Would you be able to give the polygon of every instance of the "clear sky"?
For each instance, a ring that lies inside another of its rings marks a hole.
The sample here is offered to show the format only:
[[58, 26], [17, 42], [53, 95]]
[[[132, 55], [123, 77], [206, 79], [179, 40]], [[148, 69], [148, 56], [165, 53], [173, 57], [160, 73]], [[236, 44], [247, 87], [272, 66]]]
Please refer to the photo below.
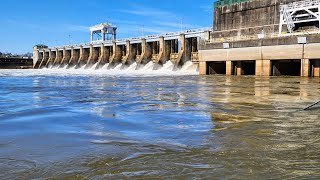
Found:
[[109, 22], [118, 26], [118, 38], [142, 36], [142, 28], [145, 34], [157, 34], [167, 32], [180, 31], [181, 27], [181, 19], [183, 19], [183, 30], [205, 27], [211, 27], [213, 20], [213, 0], [47, 0], [43, 1], [29, 0], [3, 0], [1, 3], [0, 20], [1, 24], [0, 33], [0, 52], [6, 52], [21, 53], [32, 52], [32, 47], [36, 44], [42, 43], [50, 46], [65, 45], [69, 44], [69, 40], [73, 43], [82, 43], [90, 41], [90, 34], [89, 30], [90, 26], [105, 22]]

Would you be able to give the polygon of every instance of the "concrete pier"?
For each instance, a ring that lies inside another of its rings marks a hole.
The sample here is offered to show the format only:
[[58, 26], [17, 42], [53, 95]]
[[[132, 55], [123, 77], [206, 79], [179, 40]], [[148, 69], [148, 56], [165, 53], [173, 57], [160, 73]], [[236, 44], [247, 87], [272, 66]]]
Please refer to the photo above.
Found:
[[100, 50], [100, 54], [98, 64], [96, 68], [97, 69], [101, 68], [102, 67], [109, 62], [109, 60], [111, 53], [110, 49], [111, 47], [109, 46], [107, 47], [103, 45], [105, 44], [101, 43]]
[[127, 40], [125, 46], [125, 48], [121, 50], [126, 53], [124, 55], [123, 53], [122, 60], [122, 64], [124, 65], [123, 67], [127, 65], [130, 65], [137, 60], [134, 59], [136, 59], [137, 51], [137, 46], [133, 44], [131, 44], [129, 40]]
[[71, 50], [67, 50], [65, 47], [63, 50], [63, 57], [59, 66], [60, 67], [64, 67], [64, 66], [68, 65], [69, 62], [71, 57]]
[[55, 59], [52, 65], [53, 67], [58, 66], [59, 66], [62, 60], [63, 56], [63, 51], [61, 51], [58, 49], [56, 49], [55, 53], [56, 51], [56, 54]]
[[86, 48], [85, 48], [82, 46], [80, 46], [80, 56], [76, 66], [76, 68], [82, 68], [80, 67], [85, 66], [89, 57], [90, 49]]
[[42, 57], [43, 57], [40, 64], [39, 63], [39, 68], [43, 68], [41, 67], [45, 66], [49, 59], [49, 51], [43, 51], [42, 53]]
[[100, 47], [93, 47], [93, 45], [90, 45], [89, 55], [88, 60], [86, 64], [86, 68], [90, 68], [91, 67], [96, 63], [98, 62], [100, 56], [100, 52], [101, 52], [99, 48]]
[[67, 68], [70, 68], [76, 66], [80, 57], [80, 49], [74, 49], [74, 47], [71, 47], [71, 55], [70, 60], [68, 64]]
[[110, 58], [108, 69], [114, 68], [115, 66], [121, 62], [122, 56], [121, 48], [117, 45], [116, 41], [113, 41], [112, 44], [112, 50], [113, 48], [112, 52], [113, 52], [111, 57]]

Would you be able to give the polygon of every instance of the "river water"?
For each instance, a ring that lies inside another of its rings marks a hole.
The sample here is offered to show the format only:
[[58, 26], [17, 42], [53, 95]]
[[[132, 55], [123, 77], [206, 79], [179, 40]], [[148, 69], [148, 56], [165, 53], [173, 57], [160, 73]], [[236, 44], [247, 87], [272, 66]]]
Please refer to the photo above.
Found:
[[306, 112], [300, 110], [320, 99], [320, 78], [282, 77], [263, 78], [251, 77], [200, 76], [183, 74], [155, 75], [108, 75], [101, 73], [76, 73], [65, 70], [0, 70], [0, 179], [124, 179], [137, 178], [192, 179], [196, 178], [215, 179], [320, 179], [320, 106], [316, 106]]

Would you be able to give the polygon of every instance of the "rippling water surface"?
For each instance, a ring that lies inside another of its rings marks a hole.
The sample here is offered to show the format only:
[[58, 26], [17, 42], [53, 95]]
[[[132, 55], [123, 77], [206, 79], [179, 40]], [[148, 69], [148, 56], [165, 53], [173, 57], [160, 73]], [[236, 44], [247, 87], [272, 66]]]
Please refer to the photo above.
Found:
[[320, 105], [306, 111], [299, 110], [320, 99], [320, 78], [273, 78], [201, 76], [115, 76], [99, 74], [90, 75], [54, 73], [43, 70], [27, 71], [16, 70], [12, 71], [0, 70], [0, 179], [44, 179], [48, 178], [67, 179], [86, 179], [153, 178], [213, 178], [262, 179], [320, 178]]

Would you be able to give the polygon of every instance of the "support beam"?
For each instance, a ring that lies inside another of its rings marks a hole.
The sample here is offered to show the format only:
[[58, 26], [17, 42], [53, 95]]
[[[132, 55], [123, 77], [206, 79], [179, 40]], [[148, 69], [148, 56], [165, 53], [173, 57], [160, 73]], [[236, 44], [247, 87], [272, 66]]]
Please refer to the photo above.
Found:
[[52, 65], [55, 59], [55, 54], [57, 54], [50, 49], [49, 50], [49, 58], [45, 65], [44, 66], [48, 68], [48, 67]]
[[145, 38], [142, 38], [141, 41], [141, 54], [139, 58], [138, 57], [137, 62], [138, 66], [140, 64], [145, 64], [148, 57], [151, 58], [151, 54], [150, 47], [147, 43]]
[[133, 45], [132, 46], [129, 40], [127, 40], [126, 43], [126, 54], [124, 58], [122, 59], [122, 63], [123, 65], [127, 64], [129, 65], [133, 63], [135, 59], [137, 50], [136, 49]]
[[60, 64], [62, 60], [62, 52], [57, 49], [56, 50], [56, 57], [52, 66], [56, 66]]
[[158, 57], [156, 61], [156, 63], [158, 63], [165, 64], [168, 59], [165, 58], [165, 54], [167, 50], [166, 50], [164, 37], [162, 36], [160, 36], [159, 39], [159, 52]]
[[69, 68], [77, 65], [77, 63], [80, 57], [80, 50], [75, 50], [74, 47], [71, 47], [71, 56], [70, 60], [68, 64], [68, 67], [66, 68]]
[[256, 60], [256, 76], [270, 76], [271, 74], [271, 61], [269, 60]]
[[199, 74], [202, 75], [206, 75], [207, 73], [207, 62], [199, 62]]
[[99, 53], [97, 49], [92, 46], [94, 45], [90, 44], [89, 57], [86, 64], [86, 68], [90, 68], [92, 66], [97, 62], [99, 57]]
[[109, 62], [110, 55], [110, 51], [109, 48], [111, 47], [107, 47], [103, 45], [105, 44], [101, 43], [100, 51], [100, 55], [97, 67], [95, 68], [98, 69], [102, 67]]
[[232, 71], [233, 71], [232, 62], [233, 61], [226, 61], [226, 75], [230, 75], [229, 76], [233, 74]]
[[181, 64], [182, 63], [185, 61], [185, 56], [186, 44], [185, 39], [186, 41], [185, 34], [181, 34], [180, 37], [180, 49], [179, 54], [177, 58], [174, 62], [174, 69], [173, 69], [174, 71], [178, 70], [178, 68]]
[[80, 68], [84, 65], [85, 65], [88, 59], [89, 55], [88, 51], [87, 50], [82, 47], [84, 46], [80, 46], [80, 56], [76, 66], [76, 68]]
[[304, 77], [309, 77], [310, 73], [310, 63], [309, 59], [301, 59], [301, 76]]
[[45, 65], [47, 62], [49, 58], [49, 54], [45, 51], [47, 50], [43, 50], [42, 55], [43, 58], [42, 59], [40, 64], [39, 65], [39, 69], [41, 69], [44, 65], [45, 67]]
[[63, 58], [61, 62], [59, 67], [63, 67], [69, 63], [71, 56], [71, 52], [67, 50], [66, 49], [65, 47], [63, 50]]
[[112, 68], [113, 67], [120, 62], [121, 62], [121, 58], [122, 58], [121, 54], [121, 50], [119, 46], [117, 46], [116, 41], [113, 41], [113, 54], [110, 59], [108, 69]]
[[42, 59], [42, 56], [39, 50], [39, 48], [38, 50], [35, 46], [34, 48], [33, 55], [33, 67], [34, 69], [38, 69]]

